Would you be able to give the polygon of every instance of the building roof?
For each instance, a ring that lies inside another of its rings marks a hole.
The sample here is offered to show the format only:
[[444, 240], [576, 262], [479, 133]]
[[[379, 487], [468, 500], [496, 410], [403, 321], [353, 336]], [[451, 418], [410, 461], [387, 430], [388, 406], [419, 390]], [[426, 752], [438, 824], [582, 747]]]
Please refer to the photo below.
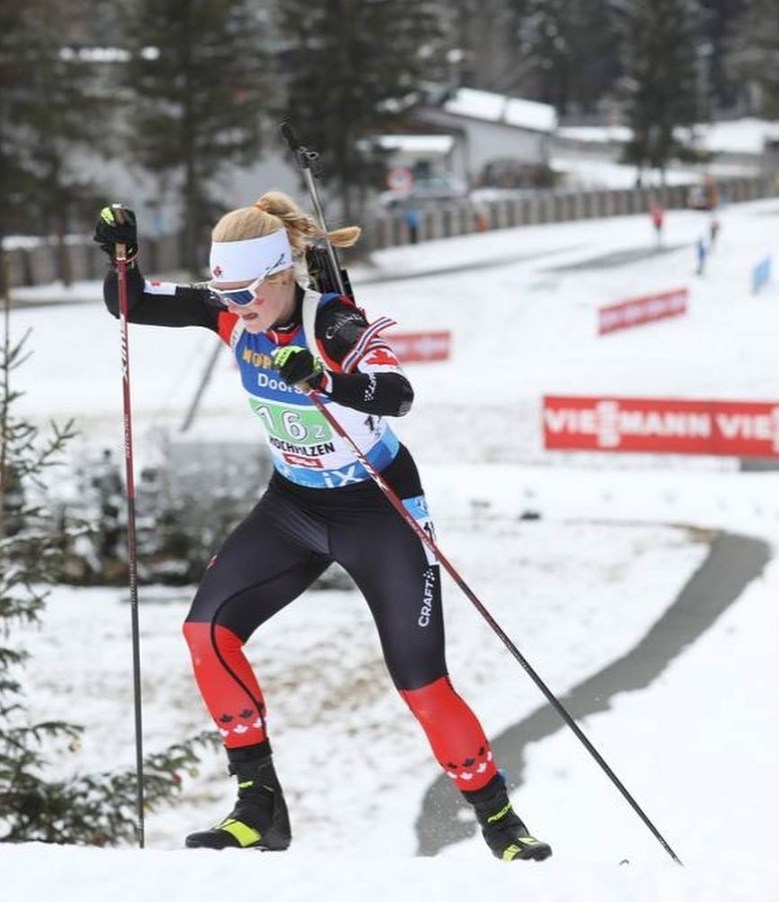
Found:
[[469, 88], [459, 88], [443, 103], [441, 108], [451, 115], [494, 122], [535, 131], [548, 132], [555, 130], [557, 123], [556, 110], [552, 105]]
[[398, 151], [411, 154], [447, 155], [451, 150], [454, 144], [454, 136], [443, 134], [389, 134], [375, 136], [370, 140], [384, 150], [391, 151]]

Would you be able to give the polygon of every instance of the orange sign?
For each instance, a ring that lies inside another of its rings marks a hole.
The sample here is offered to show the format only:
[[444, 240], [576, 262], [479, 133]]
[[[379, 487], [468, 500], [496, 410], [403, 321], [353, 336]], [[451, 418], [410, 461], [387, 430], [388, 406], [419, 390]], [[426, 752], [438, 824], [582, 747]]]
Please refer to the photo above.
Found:
[[598, 331], [600, 335], [607, 334], [611, 332], [686, 313], [689, 291], [686, 287], [676, 290], [636, 298], [600, 308]]
[[440, 331], [436, 332], [400, 333], [386, 333], [386, 341], [395, 353], [399, 362], [418, 362], [447, 360], [450, 356], [451, 344], [451, 333], [447, 331]]

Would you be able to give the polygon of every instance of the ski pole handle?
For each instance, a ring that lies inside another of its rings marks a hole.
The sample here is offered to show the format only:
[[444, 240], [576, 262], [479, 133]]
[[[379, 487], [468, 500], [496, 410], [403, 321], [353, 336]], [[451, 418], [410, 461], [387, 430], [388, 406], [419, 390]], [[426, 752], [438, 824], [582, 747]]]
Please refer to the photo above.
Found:
[[[126, 250], [126, 244], [123, 242], [117, 242], [115, 245], [115, 256], [117, 263], [122, 262], [122, 263], [126, 262], [127, 253]], [[124, 209], [120, 204], [112, 204], [112, 210], [117, 223], [121, 225], [125, 224], [126, 220]]]

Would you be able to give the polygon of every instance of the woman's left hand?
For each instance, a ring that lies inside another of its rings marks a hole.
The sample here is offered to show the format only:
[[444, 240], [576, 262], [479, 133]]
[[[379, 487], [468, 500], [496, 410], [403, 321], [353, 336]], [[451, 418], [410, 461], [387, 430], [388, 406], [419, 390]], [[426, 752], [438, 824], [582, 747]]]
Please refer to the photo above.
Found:
[[306, 391], [314, 390], [320, 387], [324, 372], [324, 367], [322, 361], [315, 358], [309, 350], [298, 346], [291, 345], [277, 349], [272, 355], [273, 367], [288, 384], [296, 386]]

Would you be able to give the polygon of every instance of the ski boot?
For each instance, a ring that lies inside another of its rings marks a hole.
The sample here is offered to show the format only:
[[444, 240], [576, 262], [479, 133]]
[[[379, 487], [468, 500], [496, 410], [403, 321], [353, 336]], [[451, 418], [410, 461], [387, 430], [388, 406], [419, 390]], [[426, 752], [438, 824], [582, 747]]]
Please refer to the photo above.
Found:
[[269, 743], [258, 746], [227, 750], [230, 763], [228, 771], [238, 779], [238, 800], [232, 812], [222, 821], [213, 828], [188, 835], [184, 844], [189, 848], [206, 848], [218, 850], [229, 848], [250, 848], [266, 851], [281, 851], [286, 849], [291, 841], [291, 831], [287, 809], [282, 790], [274, 769]]
[[484, 839], [495, 857], [504, 861], [525, 860], [543, 860], [551, 856], [552, 852], [550, 845], [535, 838], [530, 834], [526, 826], [514, 811], [508, 796], [504, 780], [501, 774], [497, 774], [485, 787], [477, 791], [464, 791], [463, 794], [468, 802], [473, 805]]

